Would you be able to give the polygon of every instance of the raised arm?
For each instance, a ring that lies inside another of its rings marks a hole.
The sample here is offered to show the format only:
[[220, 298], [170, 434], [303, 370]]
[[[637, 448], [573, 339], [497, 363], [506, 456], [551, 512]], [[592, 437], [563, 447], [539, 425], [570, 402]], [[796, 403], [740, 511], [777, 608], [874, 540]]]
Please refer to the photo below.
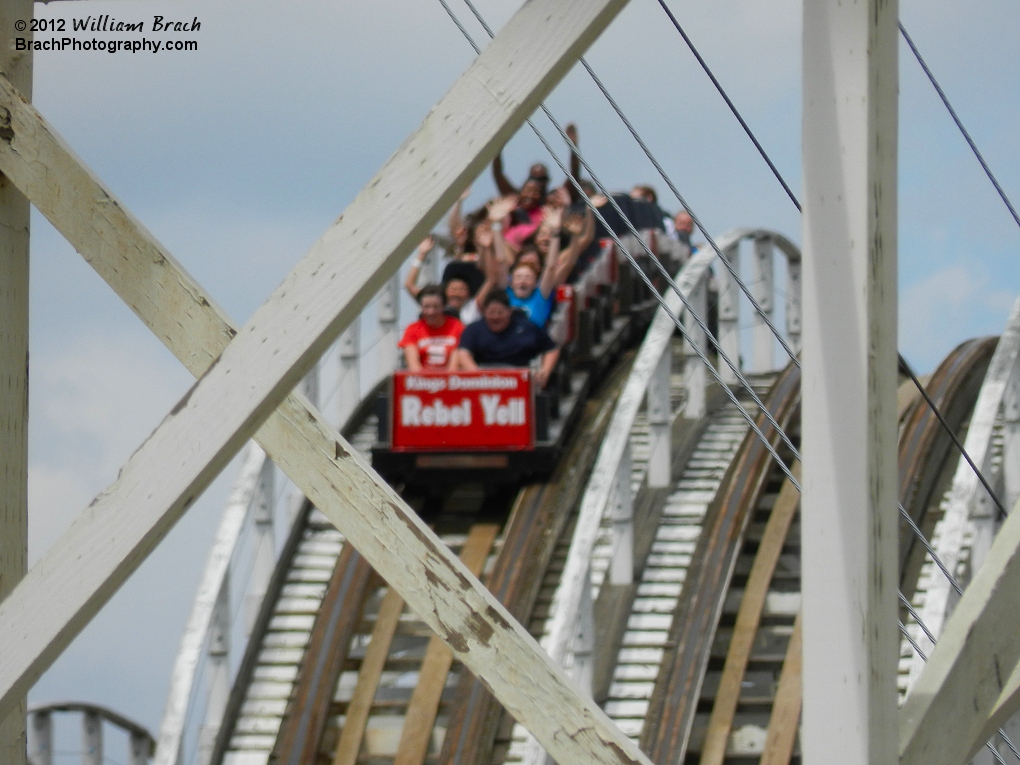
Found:
[[503, 235], [503, 227], [507, 217], [517, 204], [517, 196], [510, 196], [490, 201], [487, 205], [489, 222], [493, 233], [493, 256], [490, 261], [495, 274], [493, 286], [503, 288], [507, 286], [509, 279], [509, 269], [513, 259], [513, 254]]
[[559, 238], [562, 222], [563, 208], [555, 205], [547, 205], [544, 209], [542, 225], [551, 238], [549, 251], [546, 256], [539, 282], [538, 287], [543, 297], [549, 298], [557, 286], [554, 282], [557, 269], [556, 264], [560, 258], [559, 243]]
[[479, 257], [478, 266], [485, 275], [485, 279], [473, 298], [480, 309], [488, 293], [499, 283], [499, 273], [494, 249], [496, 240], [502, 238], [502, 232], [494, 232], [491, 222], [485, 221], [477, 225], [475, 232], [475, 242], [478, 249]]
[[451, 209], [448, 218], [448, 226], [450, 235], [456, 242], [457, 238], [457, 232], [463, 225], [462, 207], [463, 203], [471, 193], [471, 186], [468, 186], [460, 196]]
[[595, 225], [594, 216], [590, 208], [585, 208], [584, 214], [574, 214], [570, 215], [564, 225], [571, 234], [571, 241], [559, 256], [553, 277], [554, 289], [566, 281], [573, 269], [579, 257], [589, 246], [594, 238]]
[[433, 237], [429, 235], [420, 243], [417, 249], [417, 257], [412, 264], [404, 283], [405, 290], [416, 300], [421, 288], [417, 284], [419, 275], [428, 253], [432, 250], [435, 245]]
[[501, 196], [517, 195], [519, 191], [506, 177], [503, 170], [503, 165], [501, 152], [498, 152], [493, 161], [492, 168], [494, 180], [498, 191]]

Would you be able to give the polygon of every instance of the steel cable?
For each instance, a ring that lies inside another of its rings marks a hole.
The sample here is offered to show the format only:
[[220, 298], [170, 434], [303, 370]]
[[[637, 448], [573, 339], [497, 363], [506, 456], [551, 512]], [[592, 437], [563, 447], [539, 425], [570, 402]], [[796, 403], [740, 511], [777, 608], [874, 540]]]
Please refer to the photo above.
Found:
[[[529, 119], [527, 123], [560, 169], [605, 228], [633, 268], [643, 281], [716, 380], [738, 408], [742, 415], [793, 484], [800, 490], [800, 484], [746, 410], [739, 402], [697, 343], [692, 340], [679, 318], [668, 307], [665, 301], [628, 249], [608, 225], [598, 208], [590, 201], [576, 179], [570, 173], [536, 125]], [[605, 195], [649, 258], [666, 280], [689, 314], [708, 339], [716, 345], [719, 358], [723, 360], [795, 457], [800, 460], [799, 451], [754, 390], [736, 365], [722, 349], [719, 343], [665, 268], [649, 249], [638, 232], [600, 181], [563, 129], [544, 105], [539, 105], [546, 116], [575, 153], [601, 193]], [[438, 0], [476, 52], [481, 50], [444, 0]], [[491, 38], [494, 34], [475, 9], [476, 16]], [[468, 0], [464, 1], [473, 8]]]
[[[699, 357], [727, 393], [740, 412], [795, 487], [800, 491], [800, 484], [726, 384], [697, 344], [693, 342], [680, 320], [667, 306], [665, 300], [654, 287], [650, 279], [640, 267], [633, 256], [607, 224], [600, 212], [587, 197], [577, 180], [564, 165], [541, 132], [529, 118], [527, 123], [553, 159], [610, 234], [615, 243], [625, 255], [631, 265], [657, 298], [661, 306]], [[737, 376], [741, 384], [748, 392], [770, 423], [790, 448], [796, 459], [800, 460], [800, 454], [760, 400], [747, 381], [720, 347], [717, 340], [694, 310], [685, 296], [651, 251], [587, 163], [576, 146], [543, 103], [539, 106], [592, 178], [593, 183], [607, 199], [641, 245], [652, 262], [656, 263], [685, 308], [708, 338], [716, 343], [720, 356]], [[636, 131], [587, 63], [582, 59], [583, 65], [628, 128], [657, 170], [683, 205], [690, 211], [688, 206]], [[990, 494], [994, 497], [987, 482], [917, 378], [901, 355], [900, 362], [930, 407]], [[898, 509], [934, 561], [958, 593], [963, 593], [960, 585], [948, 570], [902, 504], [898, 502]], [[696, 55], [764, 158], [799, 210], [800, 204], [765, 152], [705, 64], [695, 50]], [[934, 646], [936, 640], [904, 595], [899, 591], [899, 599]], [[438, 0], [477, 54], [481, 50], [444, 0]], [[903, 624], [899, 622], [901, 632], [920, 657], [927, 662], [927, 657]], [[489, 35], [493, 38], [493, 33], [470, 0], [463, 0]], [[770, 328], [799, 367], [799, 361], [779, 335], [774, 326], [769, 322]], [[1020, 754], [1009, 740], [1004, 731], [1000, 729], [998, 734], [1020, 760]], [[741, 281], [742, 290], [756, 308], [768, 322], [762, 310]], [[712, 248], [729, 269], [729, 263], [712, 240]], [[999, 763], [1005, 762], [990, 743], [985, 744]], [[708, 234], [692, 213], [692, 218], [710, 240]], [[1001, 512], [1005, 512], [997, 498], [996, 502]], [[677, 25], [685, 40], [690, 40]], [[665, 5], [659, 0], [664, 9], [672, 17]]]
[[[731, 263], [723, 254], [706, 228], [690, 206], [616, 101], [584, 58], [580, 56], [579, 61], [612, 108], [621, 120], [645, 155], [695, 224], [704, 234], [707, 242], [753, 307], [792, 361], [799, 369], [800, 361], [796, 354], [754, 297]], [[581, 156], [576, 146], [559, 127], [543, 105], [543, 110], [553, 123], [594, 180], [594, 175]], [[491, 38], [494, 34], [474, 5], [471, 0], [463, 0]], [[613, 201], [617, 212], [622, 213]], [[607, 197], [610, 195], [603, 190]]]
[[952, 106], [944, 92], [901, 22], [899, 22], [899, 30], [934, 88], [992, 184], [1009, 211], [1017, 225], [1020, 226], [1020, 217], [1013, 205], [992, 172], [981, 153]]
[[[743, 129], [788, 195], [799, 212], [803, 213], [801, 204], [770, 157], [709, 67], [664, 0], [657, 0]], [[954, 443], [970, 466], [998, 508], [1001, 518], [1006, 517], [1007, 512], [982, 472], [977, 466], [922, 385], [902, 355], [898, 353], [898, 360], [901, 367], [909, 376]], [[972, 140], [902, 24], [900, 22], [899, 29], [980, 162], [985, 171], [1019, 225], [1020, 219]], [[603, 88], [603, 92], [615, 108], [615, 104]], [[645, 148], [635, 132], [631, 129], [638, 141]], [[629, 129], [629, 123], [623, 118]], [[659, 165], [653, 161], [657, 169]]]

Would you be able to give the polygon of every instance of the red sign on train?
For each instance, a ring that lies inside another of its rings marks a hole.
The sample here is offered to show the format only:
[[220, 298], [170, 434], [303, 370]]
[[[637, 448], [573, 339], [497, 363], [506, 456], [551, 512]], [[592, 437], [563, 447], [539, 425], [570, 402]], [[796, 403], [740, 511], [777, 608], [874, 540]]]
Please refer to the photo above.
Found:
[[391, 400], [392, 450], [524, 450], [534, 447], [534, 408], [529, 369], [502, 368], [468, 372], [454, 372], [416, 373], [401, 370], [394, 374]]

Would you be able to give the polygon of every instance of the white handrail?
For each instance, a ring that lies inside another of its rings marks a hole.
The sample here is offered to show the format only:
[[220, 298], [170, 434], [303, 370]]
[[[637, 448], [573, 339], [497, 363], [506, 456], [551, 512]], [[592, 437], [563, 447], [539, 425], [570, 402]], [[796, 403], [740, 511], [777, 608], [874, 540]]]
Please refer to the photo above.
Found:
[[267, 458], [263, 450], [252, 441], [247, 448], [240, 472], [236, 480], [225, 510], [198, 589], [176, 659], [157, 742], [155, 765], [178, 765], [182, 760], [182, 746], [189, 711], [201, 662], [204, 658], [217, 606], [224, 588], [235, 549], [257, 492], [259, 478], [263, 473]]
[[128, 765], [147, 765], [155, 744], [153, 737], [146, 728], [134, 721], [106, 707], [86, 702], [64, 701], [31, 706], [28, 711], [32, 736], [30, 747], [32, 765], [53, 765], [54, 759], [52, 714], [56, 712], [70, 713], [79, 711], [83, 716], [83, 762], [87, 765], [102, 765], [107, 761], [104, 756], [102, 722], [107, 722], [128, 734], [127, 750], [128, 756]]
[[[783, 235], [767, 229], [746, 228], [732, 231], [717, 240], [717, 246], [731, 266], [739, 273], [739, 245], [742, 240], [752, 240], [755, 244], [754, 274], [749, 290], [771, 322], [774, 314], [773, 288], [774, 280], [773, 246], [778, 248], [787, 258], [786, 306], [786, 329], [791, 349], [798, 353], [800, 349], [801, 319], [801, 254], [799, 248]], [[719, 342], [722, 349], [736, 364], [740, 358], [740, 287], [725, 268], [717, 266], [716, 271], [719, 287]], [[754, 313], [753, 354], [755, 371], [767, 371], [773, 368], [772, 358], [773, 340], [772, 332], [760, 314]], [[724, 363], [720, 363], [719, 372], [723, 380], [729, 383], [737, 382], [736, 375]]]
[[[669, 486], [670, 433], [672, 418], [668, 401], [671, 343], [675, 327], [672, 317], [660, 306], [654, 317], [617, 404], [582, 500], [579, 515], [560, 582], [553, 599], [551, 622], [542, 643], [554, 661], [563, 667], [578, 633], [591, 634], [592, 609], [584, 607], [591, 583], [590, 561], [605, 513], [613, 512], [618, 520], [629, 516], [627, 509], [632, 503], [629, 471], [620, 469], [629, 462], [629, 436], [643, 401], [647, 395], [651, 434], [649, 485]], [[754, 240], [759, 252], [764, 252], [764, 243], [778, 248], [787, 258], [787, 330], [792, 348], [799, 349], [800, 319], [800, 251], [788, 238], [767, 229], [745, 228], [729, 232], [716, 240], [720, 250], [733, 256], [743, 239]], [[707, 321], [704, 298], [714, 251], [703, 247], [685, 264], [675, 280], [681, 293]], [[628, 584], [632, 575], [632, 529], [624, 528], [625, 524], [617, 521], [614, 525], [614, 551], [608, 574], [614, 584]], [[699, 358], [688, 362], [686, 379], [688, 416], [703, 417], [706, 373]], [[689, 335], [704, 349], [700, 329], [688, 318], [679, 297], [671, 288], [664, 297], [672, 315], [683, 319]], [[543, 747], [529, 734], [522, 765], [544, 765], [546, 757]], [[736, 282], [720, 279], [720, 337], [723, 323], [723, 292], [729, 289], [734, 323], [737, 317]], [[739, 333], [734, 331], [729, 337], [732, 353], [735, 363], [740, 357]], [[575, 678], [582, 680], [590, 669], [590, 661], [575, 662]], [[766, 325], [771, 348], [771, 331]], [[772, 267], [771, 253], [766, 262]], [[695, 355], [688, 346], [688, 357]], [[726, 273], [721, 266], [716, 271]]]
[[[186, 760], [185, 741], [191, 735], [199, 736], [194, 751], [200, 765], [205, 765], [212, 752], [239, 657], [230, 650], [236, 643], [229, 637], [236, 610], [243, 607], [246, 638], [260, 608], [277, 556], [273, 525], [277, 504], [284, 503], [290, 510], [286, 516], [289, 522], [296, 522], [303, 497], [290, 484], [290, 495], [273, 489], [278, 471], [259, 446], [251, 441], [233, 487], [204, 570], [176, 658], [155, 753], [154, 765], [184, 765]], [[402, 323], [399, 275], [385, 284], [375, 305], [380, 337], [362, 351], [360, 339], [360, 316], [301, 384], [301, 391], [311, 399], [320, 399], [324, 387], [320, 381], [328, 366], [323, 362], [335, 352], [338, 358], [334, 394], [342, 397], [337, 407], [342, 425], [356, 409], [362, 395], [395, 370], [397, 332]], [[252, 559], [248, 582], [231, 582], [231, 569], [240, 569], [238, 558], [250, 523], [254, 539], [247, 551]], [[366, 356], [375, 355], [375, 379], [364, 389], [361, 382]], [[231, 602], [239, 586], [245, 590], [238, 603]], [[328, 406], [330, 401], [318, 401], [318, 406]]]
[[[984, 475], [995, 485], [998, 471], [1002, 469], [993, 459], [992, 442], [997, 418], [1005, 408], [1007, 419], [1020, 405], [1020, 298], [1017, 298], [995, 350], [977, 399], [964, 444], [965, 449]], [[948, 500], [939, 533], [933, 544], [936, 553], [950, 572], [956, 571], [964, 544], [964, 536], [972, 526], [977, 525], [978, 536], [986, 538], [989, 546], [996, 522], [996, 512], [992, 502], [970, 465], [960, 457], [948, 495]], [[936, 574], [929, 585], [919, 616], [930, 632], [937, 638], [941, 633], [955, 600], [951, 584], [944, 575]], [[912, 656], [908, 680], [908, 695], [926, 663], [915, 651]], [[1013, 438], [1006, 437], [1003, 465], [1013, 466], [1020, 456]], [[915, 638], [925, 655], [930, 655], [933, 646], [923, 632]], [[1005, 493], [1008, 497], [1016, 491], [1010, 480]], [[976, 571], [980, 561], [973, 561], [972, 571]], [[1005, 473], [1011, 479], [1012, 469]]]
[[[552, 619], [544, 645], [551, 658], [562, 666], [577, 632], [578, 616], [586, 590], [590, 585], [590, 561], [603, 515], [617, 482], [618, 468], [629, 443], [630, 430], [637, 415], [649, 381], [660, 359], [669, 348], [675, 325], [665, 309], [660, 307], [656, 312], [651, 325], [638, 353], [630, 375], [618, 401], [582, 500], [577, 523], [552, 609]], [[702, 251], [692, 257], [679, 273], [676, 282], [686, 298], [708, 275], [708, 268], [714, 256], [711, 252]], [[523, 761], [524, 765], [544, 765], [546, 754], [540, 744], [529, 734]], [[666, 299], [669, 308], [676, 317], [681, 314], [682, 304], [678, 296], [670, 291]]]

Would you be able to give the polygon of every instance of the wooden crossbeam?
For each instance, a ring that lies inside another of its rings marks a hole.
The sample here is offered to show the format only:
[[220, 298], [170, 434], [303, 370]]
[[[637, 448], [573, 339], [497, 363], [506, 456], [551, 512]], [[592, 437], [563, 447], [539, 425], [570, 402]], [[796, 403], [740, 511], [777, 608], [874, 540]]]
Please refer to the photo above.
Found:
[[[0, 600], [7, 596], [28, 569], [28, 522], [29, 270], [30, 204], [15, 186], [0, 180]], [[33, 53], [15, 50], [14, 37], [26, 34], [16, 31], [15, 25], [33, 17], [32, 0], [8, 0], [0, 5], [0, 70], [13, 80], [26, 96], [31, 97]], [[25, 765], [26, 706], [23, 697], [14, 711], [0, 717], [0, 761], [6, 765]], [[5, 127], [5, 117], [0, 112], [0, 127]]]
[[214, 303], [80, 163], [28, 104], [4, 82], [0, 96], [12, 113], [13, 141], [0, 141], [1, 168], [114, 287], [189, 368], [203, 377], [127, 464], [118, 482], [96, 500], [0, 606], [0, 642], [6, 650], [0, 671], [0, 715], [39, 676], [153, 548], [200, 491], [266, 417], [258, 439], [271, 456], [514, 715], [535, 734], [558, 760], [609, 763], [649, 762], [600, 710], [579, 696], [561, 670], [550, 662], [534, 641], [304, 399], [286, 393], [399, 264], [400, 258], [437, 219], [468, 180], [478, 173], [583, 50], [625, 4], [625, 0], [531, 0], [518, 13], [250, 322], [237, 333]]
[[[745, 588], [709, 722], [699, 765], [722, 765], [725, 758], [734, 719], [741, 693], [743, 680], [750, 657], [772, 578], [800, 500], [800, 491], [786, 478], [776, 500], [769, 518]], [[800, 480], [800, 462], [793, 464], [793, 474]]]
[[796, 743], [802, 704], [802, 613], [798, 612], [782, 668], [765, 739], [760, 765], [789, 765]]
[[903, 705], [900, 715], [900, 765], [955, 765], [969, 761], [991, 735], [986, 724], [1020, 658], [1020, 642], [1016, 638], [1020, 624], [1020, 512], [1013, 511], [1003, 524], [984, 563], [960, 599], [925, 667]]
[[375, 696], [405, 602], [394, 589], [390, 588], [383, 598], [370, 639], [363, 658], [356, 686], [346, 712], [344, 723], [332, 765], [356, 765], [358, 756]]
[[[442, 695], [453, 660], [453, 655], [448, 646], [433, 634], [428, 644], [425, 656], [419, 671], [419, 680], [413, 692], [406, 714], [397, 752], [394, 758], [394, 765], [424, 765]], [[475, 576], [480, 576], [499, 530], [497, 524], [476, 524], [472, 528], [460, 558]]]
[[373, 576], [371, 568], [351, 544], [344, 544], [316, 617], [295, 684], [271, 757], [272, 761], [284, 765], [315, 762], [322, 736], [331, 713], [330, 708], [338, 680], [348, 659]]

